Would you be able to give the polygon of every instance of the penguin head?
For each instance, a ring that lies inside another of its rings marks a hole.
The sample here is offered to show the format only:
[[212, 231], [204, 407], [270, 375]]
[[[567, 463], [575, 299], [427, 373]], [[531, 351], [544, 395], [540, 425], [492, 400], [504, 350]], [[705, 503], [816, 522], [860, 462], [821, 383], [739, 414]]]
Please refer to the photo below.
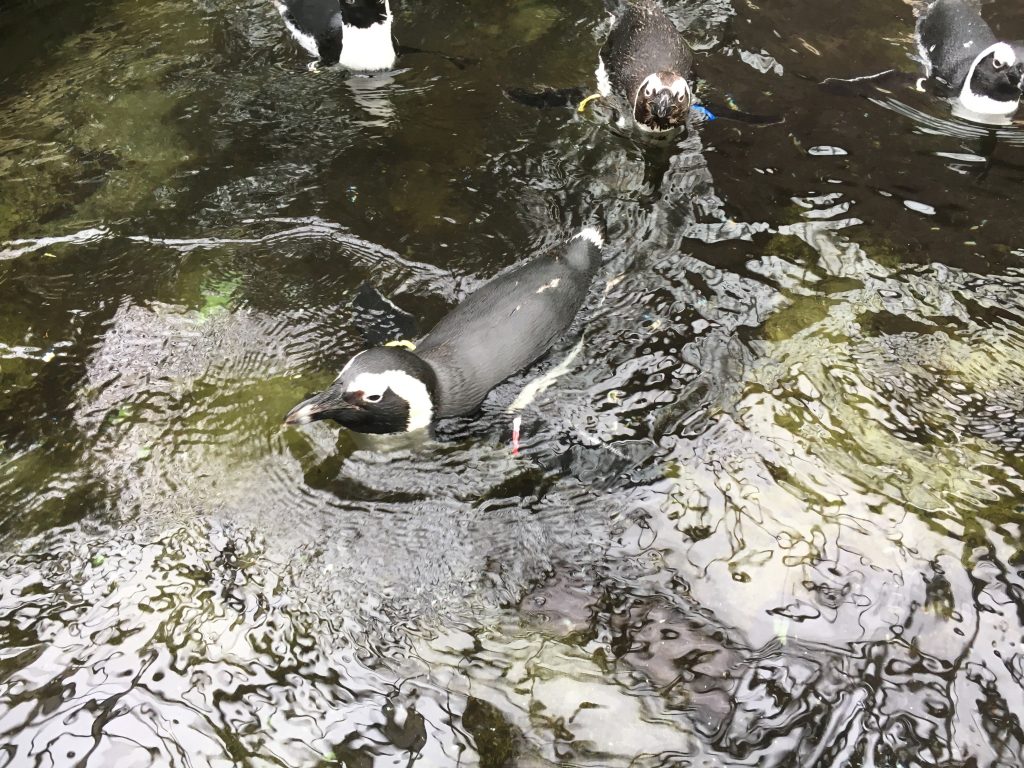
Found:
[[661, 132], [670, 130], [685, 125], [688, 114], [693, 102], [693, 95], [687, 80], [677, 73], [664, 71], [648, 75], [641, 84], [634, 98], [634, 118], [638, 124], [648, 130]]
[[345, 26], [363, 29], [368, 28], [376, 24], [385, 22], [390, 17], [390, 9], [388, 0], [340, 0], [341, 13]]
[[331, 419], [356, 432], [379, 434], [409, 432], [429, 426], [433, 418], [438, 380], [432, 368], [415, 353], [396, 347], [376, 347], [358, 354], [349, 361], [331, 386], [294, 407], [285, 418], [284, 423], [298, 425], [324, 419]]
[[1006, 114], [1014, 112], [1024, 90], [1024, 47], [1003, 42], [998, 42], [983, 50], [974, 61], [962, 88], [960, 100], [969, 109], [980, 114]]

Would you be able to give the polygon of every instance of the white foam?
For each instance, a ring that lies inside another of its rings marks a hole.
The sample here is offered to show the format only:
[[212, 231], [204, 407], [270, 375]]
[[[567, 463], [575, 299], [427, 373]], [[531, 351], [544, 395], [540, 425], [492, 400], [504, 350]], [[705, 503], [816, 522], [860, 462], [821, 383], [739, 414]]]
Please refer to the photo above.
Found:
[[603, 60], [599, 54], [599, 59], [598, 66], [595, 72], [598, 93], [602, 96], [606, 98], [610, 96], [612, 91], [610, 81]]

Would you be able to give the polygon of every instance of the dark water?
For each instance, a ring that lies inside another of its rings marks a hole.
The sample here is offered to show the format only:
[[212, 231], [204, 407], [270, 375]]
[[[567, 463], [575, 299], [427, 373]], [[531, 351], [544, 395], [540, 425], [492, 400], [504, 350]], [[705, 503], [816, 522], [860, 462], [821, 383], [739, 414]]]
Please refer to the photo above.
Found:
[[[675, 4], [672, 15], [699, 49], [703, 94], [787, 119], [765, 128], [716, 120], [671, 148], [644, 147], [590, 117], [527, 110], [502, 98], [502, 86], [589, 84], [605, 21], [598, 1], [407, 3], [397, 11], [401, 42], [478, 60], [461, 70], [439, 56], [413, 55], [390, 75], [311, 74], [269, 3], [15, 0], [0, 7], [0, 573], [0, 766], [901, 766], [1018, 766], [1023, 764], [1024, 255], [1020, 217], [1024, 130], [1013, 125], [994, 134], [951, 118], [947, 105], [908, 90], [859, 97], [822, 90], [819, 80], [912, 66], [912, 9], [897, 0]], [[568, 235], [598, 206], [610, 225], [608, 260], [579, 326], [542, 363], [496, 390], [478, 419], [442, 425], [437, 439], [380, 451], [322, 424], [282, 431], [281, 415], [392, 326], [364, 301], [371, 285], [427, 327], [483, 279]], [[524, 450], [511, 456], [509, 405], [526, 383], [570, 357], [566, 372], [523, 411]], [[1024, 8], [1000, 1], [985, 12], [1010, 37], [1024, 37]]]

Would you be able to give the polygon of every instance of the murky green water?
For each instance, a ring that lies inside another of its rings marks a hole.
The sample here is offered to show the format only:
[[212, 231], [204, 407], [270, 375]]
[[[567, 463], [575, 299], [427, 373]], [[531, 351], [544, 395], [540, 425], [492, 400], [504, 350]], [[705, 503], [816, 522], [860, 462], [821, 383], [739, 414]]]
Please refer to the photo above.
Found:
[[[644, 148], [593, 120], [525, 109], [504, 99], [501, 87], [590, 83], [604, 18], [597, 1], [409, 3], [397, 10], [401, 42], [477, 60], [461, 71], [443, 58], [416, 54], [390, 75], [312, 74], [269, 3], [16, 0], [0, 12], [0, 766], [854, 766], [1018, 766], [1024, 763], [1024, 549], [1024, 255], [1020, 217], [1024, 132], [1014, 126], [993, 135], [950, 119], [946, 106], [918, 93], [879, 94], [871, 100], [824, 91], [817, 81], [911, 65], [911, 9], [897, 0], [677, 4], [672, 13], [700, 49], [704, 91], [750, 111], [785, 114], [782, 126], [708, 123], [675, 148]], [[584, 348], [564, 376], [525, 412], [522, 455], [511, 456], [508, 405], [527, 382], [568, 355], [580, 336], [567, 337], [541, 364], [496, 390], [480, 418], [441, 425], [436, 441], [378, 452], [327, 425], [281, 430], [283, 413], [391, 327], [364, 302], [371, 284], [427, 328], [478, 283], [567, 235], [598, 205], [610, 224], [609, 259], [585, 312]], [[1012, 37], [1024, 37], [1024, 9], [1007, 2], [985, 12]]]

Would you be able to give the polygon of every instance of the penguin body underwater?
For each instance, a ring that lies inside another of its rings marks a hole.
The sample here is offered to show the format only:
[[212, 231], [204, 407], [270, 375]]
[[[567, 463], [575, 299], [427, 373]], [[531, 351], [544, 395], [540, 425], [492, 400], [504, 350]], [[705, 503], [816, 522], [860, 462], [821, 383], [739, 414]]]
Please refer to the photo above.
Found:
[[273, 0], [289, 32], [318, 61], [311, 66], [331, 66], [337, 64], [354, 71], [379, 71], [393, 68], [398, 57], [392, 33], [393, 16], [388, 0]]
[[916, 29], [919, 52], [925, 64], [927, 76], [934, 81], [942, 95], [956, 98], [954, 104], [969, 114], [998, 117], [1012, 115], [1018, 107], [1024, 85], [1024, 48], [1021, 44], [999, 41], [988, 24], [984, 20], [976, 3], [971, 0], [936, 0], [921, 10]]
[[613, 13], [613, 22], [606, 41], [600, 51], [596, 73], [598, 94], [619, 102], [620, 111], [631, 115], [637, 127], [643, 132], [664, 133], [684, 127], [695, 100], [689, 81], [693, 64], [693, 53], [663, 9], [653, 0], [630, 0]]
[[356, 432], [380, 434], [415, 431], [429, 426], [436, 419], [468, 415], [477, 410], [490, 390], [543, 355], [572, 324], [600, 264], [604, 238], [600, 230], [587, 226], [567, 242], [492, 279], [459, 304], [410, 350], [397, 346], [374, 347], [353, 356], [330, 387], [297, 405], [285, 416], [285, 424], [302, 424], [329, 418]]

